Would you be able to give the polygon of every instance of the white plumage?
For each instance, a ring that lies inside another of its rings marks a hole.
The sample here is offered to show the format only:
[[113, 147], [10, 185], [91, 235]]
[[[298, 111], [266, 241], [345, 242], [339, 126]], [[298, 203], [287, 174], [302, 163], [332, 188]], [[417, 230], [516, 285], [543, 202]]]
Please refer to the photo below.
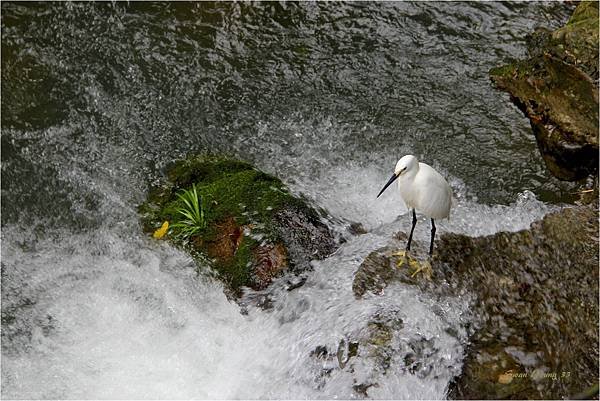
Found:
[[388, 182], [380, 192], [378, 196], [394, 181], [398, 178], [398, 185], [401, 197], [409, 209], [413, 209], [413, 223], [407, 246], [407, 250], [409, 250], [416, 221], [415, 209], [430, 218], [432, 225], [430, 249], [431, 254], [433, 251], [433, 242], [435, 235], [435, 226], [434, 219], [441, 219], [449, 217], [452, 199], [452, 189], [442, 175], [430, 166], [424, 163], [419, 162], [415, 156], [411, 155], [406, 155], [397, 162], [394, 173]]
[[417, 158], [411, 155], [407, 155], [398, 161], [394, 172], [399, 175], [398, 180], [398, 185], [401, 196], [407, 207], [418, 211], [433, 219], [439, 219], [448, 218], [451, 206], [452, 192], [451, 188], [444, 178], [437, 171], [427, 164], [418, 161]]

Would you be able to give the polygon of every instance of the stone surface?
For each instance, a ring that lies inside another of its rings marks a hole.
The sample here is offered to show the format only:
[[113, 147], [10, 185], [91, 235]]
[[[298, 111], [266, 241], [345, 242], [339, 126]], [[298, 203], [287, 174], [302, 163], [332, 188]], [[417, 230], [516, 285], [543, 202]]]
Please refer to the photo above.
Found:
[[577, 180], [598, 172], [598, 63], [599, 23], [597, 2], [581, 2], [566, 25], [553, 33], [539, 28], [529, 40], [529, 58], [512, 64], [490, 70], [490, 77], [497, 87], [508, 92], [514, 102], [530, 120], [540, 151], [549, 170], [560, 179], [569, 180]]
[[569, 397], [598, 382], [598, 218], [597, 207], [566, 208], [559, 213], [550, 214], [541, 221], [533, 223], [531, 229], [515, 233], [499, 233], [491, 237], [473, 238], [452, 235], [444, 236], [439, 244], [441, 251], [434, 268], [434, 279], [446, 281], [456, 288], [466, 288], [476, 293], [479, 301], [474, 307], [481, 319], [478, 323], [480, 328], [472, 339], [462, 373], [453, 385], [450, 395], [454, 398], [558, 398]]
[[447, 295], [469, 293], [476, 296], [472, 306], [475, 330], [468, 346], [462, 372], [451, 385], [449, 396], [456, 399], [554, 398], [571, 397], [598, 382], [598, 213], [597, 204], [564, 209], [532, 224], [530, 229], [512, 233], [502, 232], [489, 236], [475, 238], [451, 233], [444, 234], [436, 244], [436, 251], [431, 261], [432, 276], [430, 280], [421, 272], [413, 276], [414, 270], [427, 264], [424, 251], [411, 257], [393, 255], [404, 248], [404, 241], [395, 240], [388, 246], [369, 255], [356, 273], [353, 285], [354, 294], [358, 299], [368, 292], [378, 295], [389, 283], [396, 282], [419, 286], [422, 290]]
[[425, 291], [433, 288], [431, 280], [431, 264], [427, 256], [424, 246], [413, 240], [413, 249], [410, 253], [405, 251], [406, 242], [408, 237], [405, 233], [397, 233], [387, 246], [377, 250], [368, 255], [360, 266], [354, 276], [352, 288], [354, 294], [357, 299], [362, 298], [367, 292], [378, 296], [390, 283], [403, 283], [416, 286]]

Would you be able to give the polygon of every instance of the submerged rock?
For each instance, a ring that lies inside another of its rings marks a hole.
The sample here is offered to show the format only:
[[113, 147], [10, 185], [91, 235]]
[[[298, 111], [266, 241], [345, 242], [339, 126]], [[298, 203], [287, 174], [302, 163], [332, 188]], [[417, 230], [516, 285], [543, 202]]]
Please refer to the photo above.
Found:
[[279, 179], [258, 170], [245, 162], [219, 157], [199, 156], [175, 163], [168, 171], [166, 182], [151, 189], [147, 201], [139, 207], [145, 231], [152, 232], [165, 221], [176, 221], [182, 217], [176, 210], [183, 205], [177, 194], [195, 185], [200, 196], [204, 215], [204, 227], [189, 237], [178, 236], [175, 228], [171, 228], [167, 237], [170, 241], [191, 251], [192, 255], [211, 258], [213, 268], [235, 296], [241, 295], [241, 288], [245, 286], [258, 290], [266, 288], [274, 278], [284, 271], [300, 272], [309, 268], [311, 260], [325, 258], [337, 248], [337, 241], [333, 234], [323, 222], [324, 213], [314, 209], [304, 200], [291, 194]]
[[490, 70], [491, 79], [499, 88], [508, 92], [512, 100], [529, 118], [541, 153], [548, 168], [556, 177], [566, 180], [577, 180], [598, 172], [598, 117], [598, 66], [599, 22], [597, 2], [581, 2], [566, 25], [554, 32], [538, 29], [530, 39], [529, 59]]
[[394, 255], [397, 249], [404, 249], [404, 242], [398, 241], [369, 255], [356, 273], [353, 285], [354, 294], [359, 298], [368, 292], [377, 294], [394, 281], [420, 286], [423, 290], [441, 294], [474, 294], [473, 315], [477, 317], [475, 334], [471, 337], [462, 372], [451, 385], [449, 396], [457, 399], [554, 398], [570, 397], [598, 382], [598, 212], [595, 206], [569, 208], [546, 216], [543, 220], [533, 223], [530, 229], [512, 233], [504, 232], [489, 236], [474, 238], [452, 233], [443, 235], [436, 246], [437, 252], [431, 260], [431, 281], [421, 272], [413, 276], [414, 270], [427, 263], [417, 250], [417, 258]]
[[[340, 339], [336, 350], [330, 350], [325, 346], [317, 346], [310, 354], [313, 360], [318, 362], [319, 369], [316, 373], [315, 380], [320, 382], [334, 371], [342, 370], [352, 374], [353, 378], [352, 388], [355, 396], [361, 398], [366, 398], [370, 397], [369, 390], [373, 387], [379, 387], [379, 380], [386, 375], [393, 362], [393, 358], [399, 354], [405, 354], [407, 359], [413, 356], [411, 352], [398, 347], [398, 341], [394, 341], [400, 334], [403, 328], [403, 320], [399, 317], [400, 311], [381, 308], [368, 318], [365, 326], [351, 333], [347, 333], [348, 337]], [[422, 371], [421, 366], [411, 366], [407, 369], [409, 374], [418, 374]], [[418, 338], [411, 341], [416, 345], [422, 338]]]

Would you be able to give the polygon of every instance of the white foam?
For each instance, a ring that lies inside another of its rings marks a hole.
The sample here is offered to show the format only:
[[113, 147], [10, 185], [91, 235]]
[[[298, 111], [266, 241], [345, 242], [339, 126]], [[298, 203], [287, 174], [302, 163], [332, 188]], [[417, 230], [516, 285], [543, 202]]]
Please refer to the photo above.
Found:
[[[439, 348], [452, 349], [454, 365], [458, 364], [461, 346], [458, 340], [444, 335], [443, 327], [460, 325], [456, 318], [467, 305], [456, 299], [445, 321], [432, 313], [433, 301], [419, 296], [414, 290], [399, 287], [382, 296], [356, 302], [351, 291], [353, 273], [369, 250], [384, 243], [386, 238], [370, 235], [358, 237], [346, 244], [336, 255], [318, 264], [304, 287], [289, 293], [283, 290], [276, 294], [274, 311], [266, 312], [251, 308], [248, 316], [240, 314], [239, 307], [225, 298], [220, 284], [204, 274], [197, 275], [194, 263], [187, 256], [167, 245], [144, 238], [125, 238], [104, 230], [78, 235], [56, 234], [60, 241], [39, 240], [33, 249], [22, 246], [29, 234], [11, 226], [4, 230], [3, 255], [6, 271], [5, 284], [16, 289], [4, 295], [4, 308], [15, 312], [17, 320], [6, 327], [2, 372], [4, 398], [78, 398], [82, 399], [137, 398], [185, 398], [208, 399], [237, 398], [355, 398], [352, 388], [355, 378], [372, 375], [373, 367], [365, 362], [353, 371], [336, 368], [319, 386], [320, 368], [309, 354], [320, 344], [334, 352], [340, 340], [360, 333], [373, 310], [398, 308], [409, 329], [404, 334], [409, 337], [423, 332], [438, 342]], [[380, 383], [379, 394], [408, 394], [414, 397], [442, 397], [452, 371], [444, 368], [437, 377], [427, 379], [426, 392], [410, 391], [416, 379], [404, 375], [398, 362], [390, 368], [396, 373], [376, 378]]]
[[[377, 194], [390, 177], [376, 165], [358, 166], [350, 164], [325, 170], [318, 179], [295, 184], [294, 191], [306, 194], [335, 217], [349, 221], [359, 222], [368, 230], [375, 230], [379, 232], [409, 231], [412, 219], [398, 192], [397, 186], [393, 185], [377, 199]], [[533, 221], [540, 219], [546, 214], [560, 207], [539, 201], [531, 191], [525, 190], [516, 196], [510, 205], [487, 205], [479, 203], [476, 198], [468, 193], [468, 189], [460, 179], [446, 175], [453, 189], [454, 196], [450, 219], [435, 222], [439, 233], [446, 231], [460, 233], [472, 236], [490, 235], [500, 231], [516, 231], [528, 228]], [[430, 229], [430, 220], [418, 213], [419, 222], [416, 231], [417, 238], [428, 240]]]
[[[379, 185], [388, 178], [375, 168], [331, 168], [310, 186], [297, 183], [295, 189], [312, 188], [308, 195], [336, 217], [360, 222], [372, 232], [350, 239], [331, 257], [315, 264], [304, 286], [289, 293], [284, 288], [285, 277], [272, 287], [273, 310], [266, 312], [250, 307], [248, 315], [242, 315], [237, 305], [226, 300], [220, 283], [204, 273], [198, 274], [191, 258], [163, 242], [153, 241], [139, 233], [132, 206], [122, 202], [119, 188], [103, 185], [101, 211], [119, 209], [116, 215], [130, 220], [116, 225], [112, 218], [96, 229], [86, 233], [74, 233], [67, 230], [48, 230], [40, 237], [15, 224], [3, 228], [2, 244], [4, 271], [3, 309], [17, 318], [3, 329], [2, 397], [7, 398], [78, 398], [83, 399], [136, 398], [206, 399], [249, 398], [355, 398], [354, 384], [377, 382], [378, 386], [368, 388], [370, 397], [443, 398], [449, 382], [461, 366], [465, 322], [468, 318], [468, 299], [433, 299], [405, 285], [389, 286], [382, 295], [357, 301], [351, 291], [353, 275], [368, 253], [386, 244], [393, 232], [410, 229], [410, 217], [398, 215], [398, 194], [392, 192], [376, 200]], [[437, 222], [439, 230], [478, 235], [524, 228], [552, 209], [525, 191], [510, 205], [483, 206], [465, 195], [466, 189], [458, 180], [451, 180], [457, 198], [450, 221]], [[335, 359], [324, 362], [309, 356], [317, 346], [324, 346], [334, 354], [342, 338], [347, 341], [365, 336], [366, 324], [375, 312], [395, 313], [404, 323], [404, 328], [393, 335], [393, 356], [388, 373], [383, 376], [371, 359], [358, 356], [351, 368], [340, 369]], [[427, 340], [432, 353], [421, 362], [431, 373], [421, 376], [407, 373], [403, 358], [411, 341]], [[429, 223], [421, 217], [414, 236], [417, 241], [429, 241]], [[323, 376], [323, 366], [334, 369]], [[459, 336], [448, 335], [449, 328]]]

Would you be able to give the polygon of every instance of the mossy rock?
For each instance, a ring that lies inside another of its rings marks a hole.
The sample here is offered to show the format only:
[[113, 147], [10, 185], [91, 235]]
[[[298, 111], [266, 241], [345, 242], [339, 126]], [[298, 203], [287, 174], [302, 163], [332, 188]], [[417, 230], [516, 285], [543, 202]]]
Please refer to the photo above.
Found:
[[413, 257], [398, 256], [397, 252], [405, 247], [405, 236], [397, 237], [387, 246], [370, 254], [360, 266], [353, 283], [354, 293], [358, 299], [368, 292], [377, 296], [388, 284], [395, 282], [416, 286], [434, 296], [462, 296], [465, 292], [475, 295], [471, 310], [477, 321], [471, 323], [476, 329], [470, 340], [462, 372], [450, 386], [449, 397], [459, 399], [492, 399], [567, 398], [582, 391], [598, 382], [598, 249], [598, 210], [597, 204], [563, 209], [532, 224], [530, 229], [514, 232], [501, 232], [493, 235], [475, 238], [447, 232], [437, 241], [434, 256], [430, 259], [432, 275], [430, 280], [421, 272], [413, 277], [414, 268], [425, 264], [426, 246], [414, 241]]
[[564, 27], [552, 32], [540, 28], [529, 39], [529, 58], [518, 62], [490, 70], [490, 77], [497, 87], [509, 93], [513, 101], [529, 119], [539, 147], [547, 167], [558, 178], [566, 180], [577, 180], [598, 172], [598, 62], [599, 24], [597, 2], [581, 2], [568, 22]]
[[591, 19], [598, 19], [599, 15], [599, 11], [597, 2], [591, 1], [582, 1], [578, 6], [573, 13], [568, 22], [567, 25], [570, 25]]
[[292, 195], [279, 179], [256, 169], [246, 162], [219, 156], [196, 156], [175, 163], [166, 170], [167, 181], [150, 189], [147, 201], [139, 207], [145, 232], [153, 232], [165, 221], [174, 222], [180, 218], [176, 208], [182, 204], [176, 194], [190, 188], [194, 185], [202, 199], [205, 227], [189, 238], [184, 239], [176, 235], [176, 230], [171, 229], [166, 237], [171, 242], [188, 250], [197, 257], [208, 257], [219, 276], [235, 296], [241, 295], [241, 288], [245, 286], [258, 290], [266, 288], [273, 278], [288, 270], [299, 272], [309, 268], [311, 260], [325, 258], [337, 248], [336, 238], [323, 221], [326, 213], [313, 209], [305, 199]]

